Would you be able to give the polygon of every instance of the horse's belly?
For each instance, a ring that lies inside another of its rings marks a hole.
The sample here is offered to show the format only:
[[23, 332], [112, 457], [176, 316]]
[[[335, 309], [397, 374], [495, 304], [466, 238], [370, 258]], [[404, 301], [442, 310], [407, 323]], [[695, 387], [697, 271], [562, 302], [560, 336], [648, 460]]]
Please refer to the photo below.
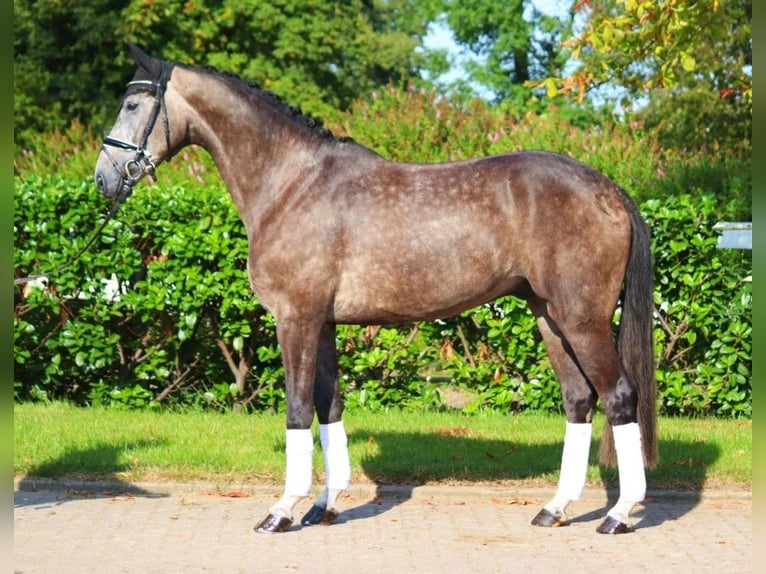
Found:
[[510, 275], [487, 276], [477, 277], [463, 271], [454, 270], [451, 274], [438, 273], [423, 268], [391, 274], [386, 277], [371, 277], [369, 281], [358, 280], [341, 283], [340, 288], [336, 293], [332, 308], [333, 320], [338, 323], [365, 324], [393, 324], [418, 320], [427, 320], [451, 316], [504, 295], [512, 294], [517, 287], [527, 282], [522, 277]]

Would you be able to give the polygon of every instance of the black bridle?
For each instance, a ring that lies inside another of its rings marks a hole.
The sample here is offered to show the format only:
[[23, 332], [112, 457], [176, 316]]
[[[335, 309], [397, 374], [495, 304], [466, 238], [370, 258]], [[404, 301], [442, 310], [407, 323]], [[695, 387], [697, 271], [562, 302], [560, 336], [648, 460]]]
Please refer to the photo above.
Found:
[[[122, 185], [109, 212], [85, 245], [70, 259], [47, 273], [15, 278], [14, 285], [23, 284], [47, 277], [73, 264], [94, 242], [117, 212], [121, 203], [131, 194], [133, 186], [145, 175], [153, 177], [156, 167], [146, 147], [149, 138], [155, 126], [158, 116], [162, 110], [168, 159], [171, 157], [170, 131], [168, 116], [164, 98], [165, 93], [172, 70], [174, 64], [163, 61], [159, 80], [133, 80], [127, 84], [128, 88], [135, 86], [148, 86], [148, 91], [154, 95], [154, 102], [151, 114], [145, 127], [140, 144], [136, 144], [108, 136], [104, 137], [102, 143], [102, 150], [122, 177]], [[109, 151], [109, 147], [135, 152], [135, 157], [126, 161], [121, 168]]]
[[[174, 64], [163, 61], [159, 80], [133, 80], [127, 84], [128, 88], [135, 86], [146, 86], [148, 91], [154, 96], [153, 107], [139, 144], [126, 141], [110, 136], [104, 137], [102, 141], [102, 149], [122, 178], [122, 185], [115, 201], [120, 202], [129, 196], [134, 185], [143, 177], [147, 175], [153, 177], [155, 173], [156, 167], [152, 158], [146, 147], [149, 138], [155, 126], [157, 119], [162, 111], [166, 143], [166, 151], [169, 161], [171, 154], [170, 131], [168, 116], [164, 96], [172, 70]], [[120, 166], [109, 151], [109, 147], [135, 152], [135, 156]]]

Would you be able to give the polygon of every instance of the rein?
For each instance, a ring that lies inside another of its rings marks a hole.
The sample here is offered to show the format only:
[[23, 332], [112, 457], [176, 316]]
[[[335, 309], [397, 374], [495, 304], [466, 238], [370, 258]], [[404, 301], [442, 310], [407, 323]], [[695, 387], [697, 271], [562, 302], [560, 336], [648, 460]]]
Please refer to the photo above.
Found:
[[[70, 266], [90, 248], [116, 214], [122, 202], [131, 194], [133, 186], [145, 175], [153, 177], [157, 168], [145, 146], [153, 130], [161, 110], [162, 113], [168, 157], [170, 161], [170, 131], [167, 110], [164, 99], [165, 91], [174, 65], [163, 61], [161, 74], [157, 81], [149, 80], [135, 80], [128, 82], [127, 86], [148, 85], [154, 96], [154, 104], [151, 114], [144, 130], [140, 145], [109, 136], [104, 137], [102, 141], [102, 149], [110, 160], [112, 164], [122, 177], [122, 186], [105, 218], [84, 246], [73, 256], [69, 260], [46, 273], [14, 278], [14, 285], [23, 284], [47, 277], [60, 271]], [[135, 157], [126, 161], [121, 168], [109, 151], [109, 147], [135, 152]]]
[[124, 198], [121, 196], [116, 198], [110, 210], [100, 225], [92, 235], [85, 245], [77, 251], [77, 253], [64, 263], [54, 268], [50, 272], [16, 278], [14, 278], [14, 285], [23, 284], [40, 279], [46, 278], [50, 275], [57, 273], [71, 265], [89, 249], [102, 232], [106, 226], [112, 219], [117, 212], [121, 203]]

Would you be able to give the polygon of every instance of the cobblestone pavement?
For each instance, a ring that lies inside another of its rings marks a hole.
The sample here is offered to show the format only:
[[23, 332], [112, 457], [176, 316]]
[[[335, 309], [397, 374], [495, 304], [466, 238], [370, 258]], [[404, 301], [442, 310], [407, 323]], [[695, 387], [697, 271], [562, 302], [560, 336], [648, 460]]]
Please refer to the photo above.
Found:
[[[743, 573], [752, 571], [752, 498], [750, 492], [677, 493], [652, 493], [634, 516], [636, 532], [612, 537], [594, 532], [607, 509], [608, 495], [595, 489], [570, 507], [572, 521], [567, 526], [551, 529], [532, 527], [529, 521], [554, 492], [550, 489], [443, 486], [433, 487], [356, 487], [341, 499], [342, 513], [332, 526], [294, 527], [285, 534], [255, 534], [251, 528], [280, 494], [277, 488], [226, 490], [206, 485], [130, 485], [40, 482], [17, 479], [14, 494], [14, 573], [51, 573], [245, 573], [250, 572], [371, 573], [570, 572], [583, 573], [611, 571], [637, 573]], [[299, 506], [296, 522], [311, 504], [308, 500]]]

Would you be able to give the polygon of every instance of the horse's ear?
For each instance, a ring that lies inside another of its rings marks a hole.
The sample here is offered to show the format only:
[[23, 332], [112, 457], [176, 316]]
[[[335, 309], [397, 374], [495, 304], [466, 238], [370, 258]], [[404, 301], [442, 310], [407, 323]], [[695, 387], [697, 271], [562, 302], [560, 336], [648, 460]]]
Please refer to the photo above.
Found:
[[140, 67], [147, 71], [154, 77], [158, 77], [161, 73], [161, 68], [162, 66], [160, 61], [149, 56], [137, 46], [128, 40], [127, 44], [132, 56], [138, 65]]

